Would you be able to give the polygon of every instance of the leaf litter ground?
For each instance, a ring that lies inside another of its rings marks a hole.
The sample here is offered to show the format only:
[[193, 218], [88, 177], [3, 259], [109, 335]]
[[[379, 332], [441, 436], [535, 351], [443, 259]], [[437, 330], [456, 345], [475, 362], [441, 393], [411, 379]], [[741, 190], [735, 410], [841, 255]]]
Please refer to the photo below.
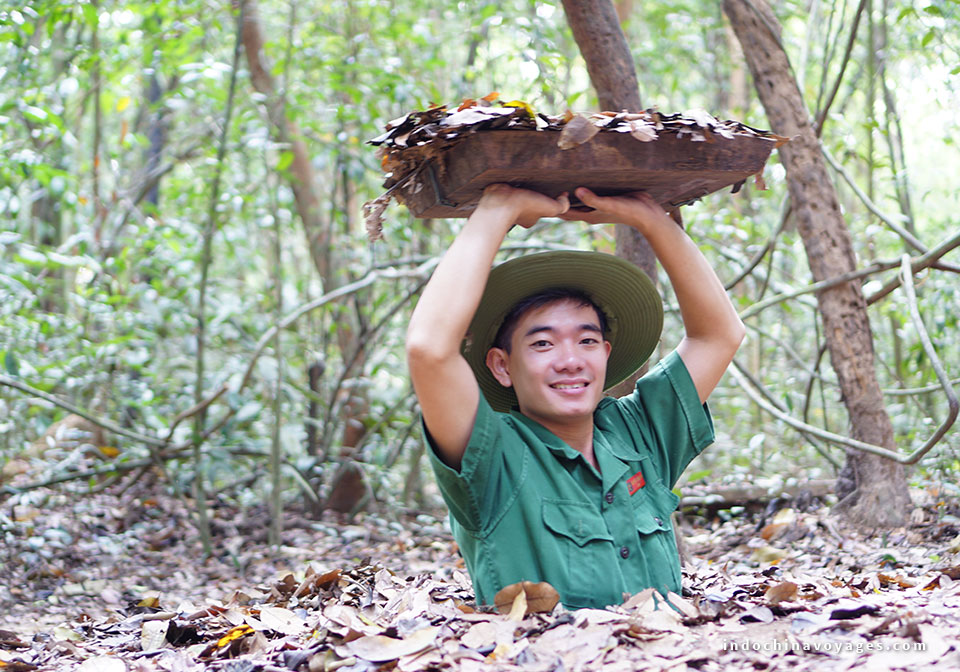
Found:
[[690, 560], [684, 571], [683, 596], [668, 595], [672, 608], [646, 591], [606, 610], [495, 613], [475, 609], [469, 580], [442, 519], [424, 515], [396, 518], [367, 514], [350, 520], [288, 512], [284, 546], [274, 549], [266, 544], [267, 515], [256, 509], [238, 511], [224, 505], [215, 511], [217, 554], [204, 561], [181, 501], [106, 492], [79, 498], [60, 492], [36, 491], [7, 498], [0, 506], [0, 531], [4, 536], [0, 574], [0, 672], [36, 670], [145, 670], [250, 672], [288, 670], [544, 670], [844, 670], [957, 669], [960, 665], [960, 521], [949, 506], [922, 492], [928, 506], [916, 509], [911, 526], [871, 537], [842, 526], [825, 507], [800, 508], [797, 502], [781, 501], [764, 511], [721, 517], [688, 512], [681, 522]]

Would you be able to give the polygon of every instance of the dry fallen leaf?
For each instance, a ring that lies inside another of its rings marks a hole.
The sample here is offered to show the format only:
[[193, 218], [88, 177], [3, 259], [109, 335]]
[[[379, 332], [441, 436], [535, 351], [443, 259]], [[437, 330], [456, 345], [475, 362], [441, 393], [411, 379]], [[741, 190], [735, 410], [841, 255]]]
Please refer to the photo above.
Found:
[[126, 666], [123, 660], [114, 656], [107, 656], [105, 655], [87, 659], [77, 668], [78, 672], [126, 672]]
[[519, 590], [516, 595], [508, 615], [508, 620], [518, 622], [522, 621], [526, 614], [528, 605], [525, 591]]
[[751, 560], [761, 563], [768, 564], [776, 563], [782, 560], [788, 555], [788, 551], [767, 545], [762, 547], [754, 549], [751, 555]]
[[518, 594], [522, 592], [526, 601], [525, 614], [536, 613], [550, 613], [559, 601], [559, 595], [552, 585], [546, 582], [534, 583], [529, 581], [525, 581], [509, 585], [500, 590], [495, 596], [494, 601], [495, 606], [500, 613], [509, 613], [513, 608]]
[[381, 635], [364, 636], [341, 646], [335, 647], [338, 654], [344, 657], [352, 656], [373, 662], [386, 662], [421, 651], [434, 644], [441, 627], [428, 627], [417, 631], [403, 639], [398, 639]]
[[666, 596], [667, 601], [686, 619], [697, 619], [702, 615], [694, 604], [671, 591]]
[[644, 612], [651, 612], [656, 610], [657, 600], [655, 596], [656, 592], [655, 588], [648, 588], [635, 594], [626, 600], [623, 604], [623, 608], [629, 611]]
[[637, 119], [628, 121], [628, 126], [631, 136], [640, 141], [645, 142], [649, 142], [657, 139], [658, 135], [654, 125], [644, 120]]
[[143, 622], [141, 629], [141, 635], [140, 642], [142, 651], [153, 651], [164, 647], [166, 642], [166, 636], [171, 620], [151, 620]]
[[558, 147], [563, 150], [574, 148], [592, 139], [601, 129], [584, 116], [577, 114], [568, 122], [564, 125], [557, 143]]
[[793, 600], [796, 596], [798, 591], [798, 585], [790, 581], [784, 581], [769, 588], [763, 596], [768, 605], [775, 606], [781, 602]]
[[252, 627], [246, 624], [243, 624], [230, 629], [226, 634], [219, 639], [216, 643], [216, 648], [222, 648], [228, 645], [234, 641], [254, 631]]
[[262, 607], [260, 615], [260, 621], [269, 629], [282, 634], [289, 635], [296, 635], [303, 631], [307, 624], [298, 616], [288, 609], [277, 607]]

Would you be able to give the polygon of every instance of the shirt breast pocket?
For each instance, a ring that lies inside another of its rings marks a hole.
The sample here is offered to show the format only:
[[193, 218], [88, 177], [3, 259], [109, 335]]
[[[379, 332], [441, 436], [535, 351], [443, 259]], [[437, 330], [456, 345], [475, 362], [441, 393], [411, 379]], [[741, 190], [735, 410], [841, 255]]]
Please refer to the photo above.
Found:
[[665, 595], [670, 591], [679, 593], [681, 588], [680, 561], [671, 521], [671, 516], [680, 498], [659, 482], [649, 482], [631, 497], [640, 550], [645, 559], [646, 585], [655, 588]]
[[672, 532], [671, 516], [681, 499], [659, 482], [649, 482], [631, 497], [636, 525], [640, 536], [648, 535], [658, 532]]
[[550, 548], [541, 548], [542, 561], [546, 565], [544, 573], [547, 579], [560, 593], [564, 605], [571, 609], [598, 603], [598, 593], [611, 592], [618, 599], [620, 595], [620, 580], [616, 574], [611, 575], [611, 559], [615, 555], [613, 538], [609, 533], [605, 522], [598, 511], [588, 504], [572, 500], [545, 499], [542, 503], [542, 521], [548, 533], [542, 543]]

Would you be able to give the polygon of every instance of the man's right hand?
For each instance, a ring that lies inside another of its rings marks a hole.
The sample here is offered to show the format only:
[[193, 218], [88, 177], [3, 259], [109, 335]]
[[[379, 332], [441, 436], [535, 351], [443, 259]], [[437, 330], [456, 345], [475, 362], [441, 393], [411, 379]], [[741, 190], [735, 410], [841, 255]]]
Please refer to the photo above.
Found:
[[555, 199], [534, 191], [512, 187], [506, 184], [499, 183], [486, 186], [476, 210], [483, 210], [504, 220], [524, 228], [531, 228], [541, 217], [561, 216], [569, 210], [569, 198], [567, 192], [563, 192]]

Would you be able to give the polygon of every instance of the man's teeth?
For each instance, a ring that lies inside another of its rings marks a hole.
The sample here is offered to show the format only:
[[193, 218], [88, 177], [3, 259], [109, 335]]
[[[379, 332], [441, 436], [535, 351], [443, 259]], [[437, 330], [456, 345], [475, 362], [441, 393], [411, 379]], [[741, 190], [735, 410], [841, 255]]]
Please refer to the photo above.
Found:
[[552, 385], [553, 388], [558, 389], [574, 389], [586, 387], [586, 383], [576, 383], [574, 384], [556, 384]]

